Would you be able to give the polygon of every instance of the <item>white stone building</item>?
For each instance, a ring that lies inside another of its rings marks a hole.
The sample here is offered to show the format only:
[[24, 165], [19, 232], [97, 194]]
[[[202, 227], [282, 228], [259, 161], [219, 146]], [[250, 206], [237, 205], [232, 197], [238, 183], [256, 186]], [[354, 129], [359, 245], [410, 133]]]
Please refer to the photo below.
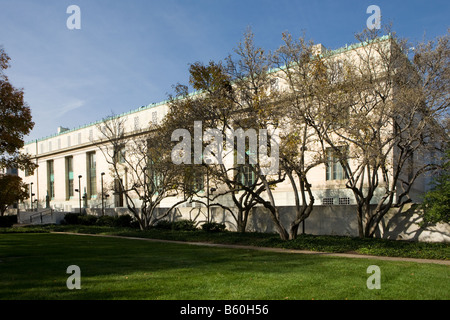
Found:
[[[97, 126], [104, 120], [100, 120], [92, 123], [72, 129], [58, 128], [58, 132], [54, 135], [29, 142], [23, 147], [23, 152], [30, 155], [38, 165], [33, 175], [20, 171], [19, 174], [29, 187], [31, 197], [20, 205], [22, 209], [50, 207], [56, 211], [77, 212], [82, 208], [102, 208], [102, 189], [104, 197], [103, 204], [105, 208], [125, 208], [123, 196], [115, 190], [115, 178], [111, 176], [108, 164], [103, 154], [94, 143], [102, 137]], [[309, 182], [313, 185], [317, 206], [347, 206], [355, 204], [352, 192], [346, 187], [342, 168], [334, 164], [330, 166], [320, 165], [312, 169], [309, 174]], [[150, 104], [117, 116], [125, 120], [125, 124], [128, 132], [141, 132], [147, 128], [149, 124], [161, 121], [168, 111], [167, 101], [155, 104]], [[278, 185], [274, 193], [277, 204], [281, 207], [294, 206], [294, 197], [287, 178], [284, 183]], [[335, 50], [335, 56], [351, 56], [353, 50], [360, 50], [361, 44]], [[413, 191], [419, 195], [426, 189], [426, 179], [419, 179]], [[169, 199], [161, 202], [161, 207], [170, 207], [175, 200]], [[326, 49], [320, 44], [317, 49], [321, 51]]]

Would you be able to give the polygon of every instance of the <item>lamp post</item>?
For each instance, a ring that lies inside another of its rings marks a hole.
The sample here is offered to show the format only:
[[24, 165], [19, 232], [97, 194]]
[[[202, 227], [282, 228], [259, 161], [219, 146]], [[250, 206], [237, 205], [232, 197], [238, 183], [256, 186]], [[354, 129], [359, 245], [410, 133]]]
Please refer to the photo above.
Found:
[[31, 182], [30, 185], [30, 201], [31, 211], [33, 211], [33, 182]]
[[103, 177], [105, 174], [103, 171], [101, 174], [101, 198], [102, 212], [102, 216], [104, 216], [104, 201], [103, 184]]
[[79, 194], [79, 209], [80, 215], [82, 214], [81, 209], [81, 181], [82, 175], [79, 175], [78, 178], [79, 182], [79, 186], [78, 190]]
[[30, 199], [31, 211], [33, 211], [33, 202], [35, 202], [36, 202], [36, 209], [37, 207], [37, 199], [36, 199], [33, 201], [33, 197], [35, 194], [33, 192], [33, 182], [31, 182], [30, 185]]
[[206, 171], [207, 169], [206, 175], [207, 173], [207, 223], [210, 223], [210, 197], [209, 180], [209, 171], [207, 167]]

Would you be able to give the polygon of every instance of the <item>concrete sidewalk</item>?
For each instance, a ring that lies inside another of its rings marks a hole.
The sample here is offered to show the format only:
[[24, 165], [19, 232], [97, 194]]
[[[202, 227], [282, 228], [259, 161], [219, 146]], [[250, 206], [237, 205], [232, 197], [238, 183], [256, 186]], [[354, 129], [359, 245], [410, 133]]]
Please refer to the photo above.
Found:
[[184, 244], [211, 247], [237, 249], [256, 250], [270, 252], [285, 253], [298, 254], [319, 255], [336, 257], [383, 260], [394, 261], [400, 261], [420, 263], [427, 263], [447, 265], [450, 266], [450, 260], [428, 259], [423, 259], [400, 257], [392, 257], [380, 256], [366, 255], [354, 253], [332, 253], [313, 251], [276, 248], [241, 245], [221, 244], [197, 242], [191, 242], [168, 240], [120, 236], [110, 235], [88, 234], [65, 232], [50, 232], [56, 234], [63, 234], [85, 236], [90, 236], [111, 238], [115, 238], [146, 241], [163, 243]]

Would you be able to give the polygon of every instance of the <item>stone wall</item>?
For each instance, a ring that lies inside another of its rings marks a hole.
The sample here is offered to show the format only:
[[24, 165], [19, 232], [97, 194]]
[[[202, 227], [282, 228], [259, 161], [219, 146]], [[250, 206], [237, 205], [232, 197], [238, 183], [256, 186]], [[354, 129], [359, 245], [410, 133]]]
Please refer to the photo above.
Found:
[[[388, 239], [409, 240], [437, 242], [450, 242], [450, 225], [442, 223], [422, 228], [418, 224], [421, 220], [421, 212], [417, 205], [408, 205], [400, 212], [396, 209], [392, 209], [381, 222], [377, 236]], [[335, 205], [331, 206], [317, 205], [314, 209], [309, 218], [305, 220], [304, 230], [306, 234], [326, 235], [358, 236], [358, 230], [356, 212], [356, 206], [352, 205]], [[255, 207], [248, 218], [247, 231], [264, 232], [272, 233], [276, 232], [268, 210], [262, 207]], [[175, 210], [168, 219], [172, 220], [187, 219], [191, 219], [197, 221], [199, 225], [207, 221], [207, 211], [205, 207], [188, 208], [182, 207]], [[211, 222], [213, 221], [226, 224], [228, 230], [236, 231], [236, 224], [233, 218], [225, 209], [214, 207], [210, 209]], [[286, 228], [295, 216], [295, 208], [290, 206], [280, 207], [281, 221]], [[299, 228], [299, 233], [303, 232], [303, 227], [301, 224]]]

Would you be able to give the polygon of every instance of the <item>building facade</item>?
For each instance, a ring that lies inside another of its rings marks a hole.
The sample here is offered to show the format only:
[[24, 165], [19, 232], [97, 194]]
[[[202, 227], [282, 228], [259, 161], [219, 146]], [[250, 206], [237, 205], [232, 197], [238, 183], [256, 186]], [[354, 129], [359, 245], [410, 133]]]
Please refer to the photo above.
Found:
[[[30, 155], [39, 166], [31, 176], [28, 172], [18, 172], [25, 183], [29, 185], [30, 198], [21, 204], [21, 209], [42, 208], [49, 207], [57, 211], [72, 212], [77, 212], [84, 208], [98, 209], [103, 207], [108, 208], [122, 208], [126, 207], [122, 193], [118, 186], [127, 184], [127, 176], [116, 177], [112, 174], [107, 160], [97, 144], [102, 139], [101, 130], [102, 120], [73, 129], [58, 128], [58, 134], [29, 142], [23, 147], [23, 152]], [[317, 205], [334, 206], [354, 205], [355, 201], [352, 192], [345, 185], [346, 180], [343, 168], [330, 151], [327, 155], [327, 163], [319, 165], [309, 171], [309, 181], [312, 186]], [[168, 101], [144, 106], [117, 116], [124, 121], [127, 132], [138, 134], [149, 129], [149, 124], [160, 122], [168, 112]], [[279, 206], [286, 207], [295, 205], [294, 194], [287, 178], [286, 181], [278, 185], [274, 192], [275, 201]], [[335, 51], [334, 57], [354, 55], [355, 50], [359, 50], [361, 45], [346, 47]], [[426, 179], [419, 179], [413, 191], [419, 195], [425, 190]], [[177, 199], [168, 199], [161, 202], [161, 207], [170, 207]], [[318, 54], [326, 50], [323, 45], [317, 46]], [[252, 180], [251, 173], [248, 173], [247, 180]], [[123, 179], [122, 184], [117, 184], [117, 179]], [[229, 201], [226, 205], [232, 205]]]

